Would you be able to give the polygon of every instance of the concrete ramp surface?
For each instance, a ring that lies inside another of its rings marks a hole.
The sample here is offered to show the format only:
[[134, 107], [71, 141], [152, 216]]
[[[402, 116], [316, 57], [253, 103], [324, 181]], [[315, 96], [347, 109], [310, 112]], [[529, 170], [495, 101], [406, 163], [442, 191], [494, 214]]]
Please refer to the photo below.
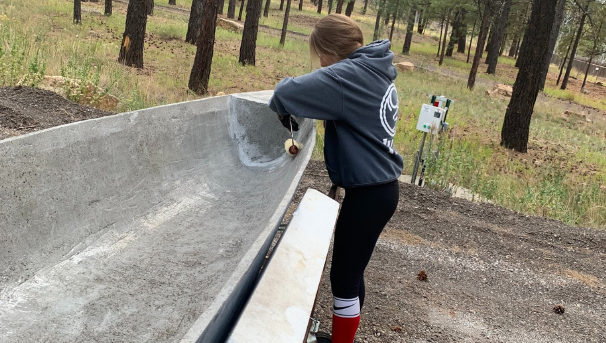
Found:
[[271, 91], [211, 98], [147, 109], [63, 126], [0, 142], [0, 342], [180, 342], [186, 334], [200, 342], [222, 342], [250, 292], [275, 232], [285, 213], [311, 154], [315, 137], [313, 121], [303, 120], [295, 137], [306, 146], [296, 158], [285, 155], [283, 142], [290, 136], [267, 106]]

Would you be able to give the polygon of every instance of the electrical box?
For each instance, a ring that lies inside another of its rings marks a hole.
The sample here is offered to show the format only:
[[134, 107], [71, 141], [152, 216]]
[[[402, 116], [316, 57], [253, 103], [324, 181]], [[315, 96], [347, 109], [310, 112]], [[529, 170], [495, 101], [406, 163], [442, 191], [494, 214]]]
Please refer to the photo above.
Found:
[[421, 131], [429, 133], [431, 130], [433, 124], [438, 130], [441, 129], [441, 124], [443, 121], [447, 110], [442, 108], [437, 107], [426, 104], [423, 104], [422, 107], [417, 125], [417, 129]]

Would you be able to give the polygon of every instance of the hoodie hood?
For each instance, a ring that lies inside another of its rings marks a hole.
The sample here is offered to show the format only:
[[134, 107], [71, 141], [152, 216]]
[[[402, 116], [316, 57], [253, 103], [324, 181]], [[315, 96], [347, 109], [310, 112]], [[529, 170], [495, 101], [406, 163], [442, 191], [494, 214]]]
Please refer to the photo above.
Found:
[[373, 69], [383, 74], [391, 80], [393, 81], [397, 76], [397, 70], [393, 64], [394, 54], [390, 49], [392, 43], [388, 40], [379, 40], [357, 49], [349, 55], [348, 59], [354, 60], [363, 63]]

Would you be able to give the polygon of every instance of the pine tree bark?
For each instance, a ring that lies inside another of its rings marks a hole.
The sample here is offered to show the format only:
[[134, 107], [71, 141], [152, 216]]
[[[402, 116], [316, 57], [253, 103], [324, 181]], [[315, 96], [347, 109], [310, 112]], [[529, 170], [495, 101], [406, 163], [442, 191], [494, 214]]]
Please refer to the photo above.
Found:
[[[331, 14], [333, 6], [333, 0], [328, 0], [328, 14]], [[301, 10], [302, 9], [302, 5], [301, 5], [300, 6]], [[301, 3], [302, 4], [302, 1], [304, 0], [301, 0]]]
[[501, 145], [508, 149], [512, 149], [522, 153], [526, 153], [529, 136], [530, 125], [535, 103], [538, 95], [542, 68], [545, 56], [548, 52], [549, 39], [555, 19], [558, 0], [533, 0], [533, 6], [527, 30], [526, 38], [529, 42], [525, 57], [521, 64], [519, 72], [513, 87], [512, 97], [506, 112], [501, 133]]
[[105, 6], [104, 15], [108, 16], [112, 15], [112, 0], [105, 0]]
[[417, 30], [418, 34], [421, 34], [422, 36], [424, 29], [424, 24], [423, 26], [424, 19], [423, 14], [424, 16], [424, 11], [422, 8], [419, 12], [418, 23]]
[[511, 44], [511, 46], [508, 55], [509, 57], [513, 57], [515, 56], [515, 52], [518, 40], [519, 40], [519, 35], [518, 37], [517, 33], [513, 40]]
[[190, 15], [188, 25], [188, 32], [187, 30], [185, 41], [191, 44], [195, 45], [198, 43], [200, 35], [200, 31], [203, 24], [203, 11], [205, 6], [206, 0], [193, 0], [190, 11]]
[[149, 4], [147, 0], [130, 0], [127, 9], [125, 29], [119, 55], [118, 62], [128, 66], [139, 68], [143, 68], [143, 57], [144, 41], [146, 29], [148, 8], [147, 8]]
[[459, 31], [461, 24], [461, 11], [457, 11], [455, 14], [455, 18], [453, 22], [453, 28], [451, 34], [445, 54], [446, 56], [451, 57], [452, 57], [454, 50], [455, 43], [459, 41]]
[[414, 26], [415, 13], [416, 9], [413, 7], [411, 9], [407, 19], [407, 26], [405, 40], [403, 47], [402, 53], [406, 55], [409, 55], [412, 41]]
[[147, 0], [147, 5], [146, 3], [147, 9], [147, 15], [149, 16], [153, 16], [154, 12], [155, 3], [154, 0]]
[[364, 15], [366, 14], [369, 1], [370, 0], [364, 0], [364, 5], [362, 13]]
[[242, 0], [240, 5], [239, 14], [237, 19], [238, 21], [242, 21], [243, 12], [244, 8], [245, 0]]
[[169, 5], [176, 5], [176, 0], [169, 0]]
[[321, 0], [318, 1], [317, 12], [319, 14], [323, 13], [322, 12], [323, 1]]
[[475, 19], [474, 22], [472, 29], [471, 34], [470, 40], [468, 48], [467, 57], [466, 63], [469, 63], [470, 59], [470, 53], [473, 41], [475, 28], [477, 23], [477, 19]]
[[459, 36], [457, 51], [459, 53], [465, 53], [466, 43], [466, 38], [468, 29], [467, 24], [465, 24], [466, 9], [462, 9], [461, 12], [461, 23], [458, 32], [458, 38]]
[[[521, 57], [524, 58], [524, 57], [526, 46], [525, 42], [527, 37], [528, 32], [526, 28], [524, 36], [522, 36], [522, 39], [518, 42], [519, 46], [517, 50], [517, 57]], [[530, 2], [528, 7], [524, 18], [524, 23], [523, 27], [527, 28], [529, 24], [528, 21], [528, 14], [530, 10], [530, 5], [532, 5]], [[515, 65], [516, 68], [520, 68], [521, 62], [520, 58], [518, 58]]]
[[220, 0], [219, 3], [218, 14], [224, 14], [224, 10], [225, 0]]
[[[280, 45], [284, 47], [287, 31], [288, 22], [290, 10], [292, 0], [287, 0], [287, 3], [284, 18], [283, 24], [280, 41]], [[319, 4], [318, 8], [321, 9], [321, 5], [320, 6]], [[320, 5], [322, 0], [319, 0]]]
[[389, 40], [392, 41], [394, 29], [395, 29], [395, 24], [398, 12], [399, 5], [399, 1], [396, 6], [396, 8], [395, 12], [392, 16], [392, 23], [390, 31]]
[[453, 9], [449, 9], [447, 17], [446, 22], [444, 37], [442, 45], [442, 52], [440, 56], [439, 65], [440, 67], [443, 63], [445, 52], [447, 37], [448, 29], [450, 22], [450, 18], [452, 10]]
[[188, 88], [197, 94], [201, 95], [208, 93], [208, 87], [211, 71], [212, 61], [213, 57], [217, 17], [220, 4], [220, 0], [207, 0], [203, 9], [204, 14], [203, 23], [201, 30], [195, 58], [189, 79]]
[[559, 85], [564, 67], [569, 56], [570, 50], [572, 46], [572, 44], [569, 44], [564, 58], [559, 71], [559, 75], [557, 80], [556, 85]]
[[492, 39], [487, 58], [488, 65], [487, 72], [489, 74], [495, 74], [501, 47], [501, 42], [502, 42], [508, 20], [511, 7], [512, 3], [512, 0], [505, 0], [502, 11], [496, 24]]
[[301, 11], [303, 10], [303, 0], [301, 0], [299, 1], [298, 10]]
[[76, 24], [80, 24], [81, 22], [81, 0], [74, 0], [73, 20], [73, 23]]
[[479, 32], [478, 37], [477, 45], [473, 60], [472, 67], [469, 75], [467, 87], [471, 90], [475, 87], [475, 83], [478, 69], [480, 64], [486, 41], [487, 33], [489, 25], [491, 15], [490, 0], [485, 0], [484, 3], [485, 5]]
[[354, 9], [355, 1], [356, 0], [352, 0], [350, 1], [349, 1], [346, 7], [345, 15], [349, 17], [350, 17]]
[[436, 57], [439, 57], [441, 52], [441, 44], [443, 36], [443, 29], [445, 18], [445, 16], [446, 15], [442, 14], [440, 25], [440, 34], [438, 42], [439, 42], [438, 46], [438, 50], [436, 54]]
[[246, 8], [247, 16], [245, 21], [241, 46], [240, 51], [239, 62], [243, 65], [255, 65], [256, 55], [256, 45], [259, 23], [259, 19], [261, 14], [262, 0], [249, 0]]
[[237, 5], [237, 0], [229, 0], [228, 5], [227, 18], [230, 19], [235, 19], [235, 13]]
[[587, 16], [589, 3], [588, 3], [586, 8], [583, 13], [577, 34], [573, 45], [568, 64], [564, 77], [562, 81], [561, 89], [564, 90], [566, 89], [568, 81], [573, 64], [574, 60], [581, 36], [582, 36], [583, 29], [585, 22]]
[[[590, 72], [590, 68], [593, 60], [594, 54], [592, 54], [594, 53], [590, 54], [590, 58], [586, 69], [585, 74], [581, 88], [582, 91], [585, 88], [586, 84], [587, 78]], [[594, 48], [593, 46], [592, 52], [595, 51], [596, 47], [596, 45], [594, 42]]]
[[[385, 8], [386, 0], [383, 0], [381, 4], [377, 10], [376, 19], [373, 37], [373, 41], [379, 40], [378, 39], [379, 35], [380, 23], [381, 16], [383, 11], [385, 11]], [[333, 0], [329, 0], [331, 1]]]
[[338, 0], [337, 3], [335, 11], [335, 13], [340, 14], [342, 13], [342, 9], [344, 0]]
[[279, 10], [282, 11], [284, 10], [284, 4], [285, 0], [281, 0], [280, 3]]
[[563, 21], [566, 3], [566, 0], [559, 0], [556, 11], [556, 15], [552, 31], [550, 36], [547, 56], [546, 54], [542, 72], [541, 81], [539, 88], [541, 91], [544, 90], [545, 84], [551, 61], [559, 33], [561, 25]]
[[[263, 15], [264, 17], [268, 17], [270, 6], [271, 0], [266, 0], [264, 8]], [[300, 0], [299, 5], [299, 7], [302, 7], [302, 0]], [[300, 9], [301, 11], [301, 8]]]

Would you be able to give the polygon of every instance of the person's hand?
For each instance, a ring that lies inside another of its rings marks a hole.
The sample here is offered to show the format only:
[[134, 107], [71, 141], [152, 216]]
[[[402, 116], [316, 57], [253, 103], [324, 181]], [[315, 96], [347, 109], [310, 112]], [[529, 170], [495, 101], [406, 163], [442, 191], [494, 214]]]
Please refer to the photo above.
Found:
[[283, 115], [277, 114], [278, 118], [283, 126], [289, 130], [290, 132], [291, 128], [291, 124], [292, 126], [292, 130], [294, 131], [298, 131], [299, 129], [298, 124], [291, 115]]

